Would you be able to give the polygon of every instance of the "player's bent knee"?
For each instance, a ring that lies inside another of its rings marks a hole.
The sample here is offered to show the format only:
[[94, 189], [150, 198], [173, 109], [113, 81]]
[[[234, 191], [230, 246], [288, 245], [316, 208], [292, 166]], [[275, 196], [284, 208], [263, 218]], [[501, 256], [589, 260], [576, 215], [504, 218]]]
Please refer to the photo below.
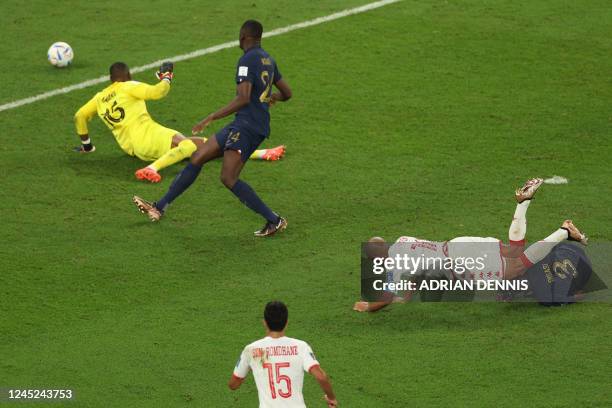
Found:
[[195, 165], [200, 165], [204, 164], [204, 160], [205, 156], [203, 152], [199, 149], [195, 151], [190, 158], [190, 162]]
[[237, 181], [237, 177], [234, 176], [226, 173], [222, 172], [220, 177], [220, 181], [222, 182], [224, 186], [231, 190], [234, 186]]
[[197, 147], [196, 151], [191, 155], [190, 162], [195, 165], [202, 165], [207, 162], [219, 156], [215, 152], [214, 148], [212, 148], [206, 144], [198, 146]]
[[219, 146], [215, 138], [213, 137], [207, 139], [205, 143], [198, 145], [196, 142], [197, 149], [192, 155], [190, 160], [192, 164], [197, 165], [201, 165], [222, 155], [222, 151]]

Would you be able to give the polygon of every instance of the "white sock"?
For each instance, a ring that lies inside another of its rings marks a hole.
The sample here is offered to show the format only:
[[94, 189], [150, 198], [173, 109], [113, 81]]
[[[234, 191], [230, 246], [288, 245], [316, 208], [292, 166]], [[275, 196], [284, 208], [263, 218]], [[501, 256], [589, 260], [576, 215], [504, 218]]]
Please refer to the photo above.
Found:
[[526, 200], [521, 203], [517, 204], [512, 222], [509, 231], [509, 237], [510, 243], [518, 241], [523, 241], [525, 238], [527, 226], [526, 225], [526, 213], [529, 206], [531, 200]]
[[530, 266], [540, 261], [546, 257], [558, 243], [562, 242], [568, 238], [568, 232], [565, 230], [560, 228], [554, 232], [543, 240], [533, 244], [526, 249], [521, 257], [521, 259], [526, 266]]

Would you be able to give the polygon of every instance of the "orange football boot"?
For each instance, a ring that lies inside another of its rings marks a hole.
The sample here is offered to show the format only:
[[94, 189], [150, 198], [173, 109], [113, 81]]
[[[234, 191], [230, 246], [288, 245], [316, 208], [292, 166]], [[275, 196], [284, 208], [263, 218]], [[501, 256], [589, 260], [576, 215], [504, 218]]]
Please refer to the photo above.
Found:
[[161, 175], [155, 170], [149, 167], [145, 167], [145, 168], [140, 169], [135, 172], [135, 175], [138, 180], [146, 180], [152, 183], [157, 183], [161, 181], [162, 179]]
[[285, 145], [281, 145], [274, 148], [268, 149], [267, 148], [262, 158], [264, 160], [271, 161], [275, 161], [279, 160], [284, 156], [285, 152]]

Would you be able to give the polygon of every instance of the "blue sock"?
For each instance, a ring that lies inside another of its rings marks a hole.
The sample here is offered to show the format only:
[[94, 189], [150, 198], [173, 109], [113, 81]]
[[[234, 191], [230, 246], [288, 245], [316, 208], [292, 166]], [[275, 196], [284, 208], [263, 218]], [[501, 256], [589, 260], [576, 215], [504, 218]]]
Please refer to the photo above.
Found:
[[175, 178], [166, 194], [155, 205], [157, 209], [163, 212], [167, 207], [171, 203], [187, 189], [196, 179], [203, 167], [195, 165], [190, 162], [186, 166]]
[[231, 190], [233, 194], [237, 196], [243, 204], [252, 210], [263, 216], [268, 221], [272, 223], [277, 223], [279, 220], [279, 216], [272, 211], [258, 196], [254, 190], [245, 182], [238, 180]]

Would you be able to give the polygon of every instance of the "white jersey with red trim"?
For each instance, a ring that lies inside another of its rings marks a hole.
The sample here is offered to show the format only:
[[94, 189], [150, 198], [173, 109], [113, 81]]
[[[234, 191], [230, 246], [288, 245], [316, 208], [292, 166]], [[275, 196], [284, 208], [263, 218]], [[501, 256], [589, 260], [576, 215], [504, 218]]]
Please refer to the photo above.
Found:
[[304, 373], [319, 365], [310, 346], [304, 341], [288, 337], [273, 338], [265, 337], [246, 346], [241, 354], [232, 375], [242, 379], [248, 375], [249, 369], [252, 370], [258, 392], [260, 408], [274, 408], [278, 407], [293, 408], [306, 408], [302, 392]]
[[389, 257], [394, 258], [399, 257], [401, 268], [397, 268], [398, 262], [394, 263], [395, 267], [387, 271], [388, 275], [387, 282], [398, 282], [402, 279], [406, 279], [410, 275], [418, 277], [461, 279], [499, 280], [503, 278], [504, 270], [504, 263], [501, 253], [501, 241], [495, 238], [487, 237], [458, 237], [448, 241], [429, 241], [413, 237], [401, 236], [389, 249]]
[[425, 276], [439, 278], [446, 276], [446, 272], [443, 267], [444, 261], [447, 257], [447, 242], [430, 241], [408, 236], [401, 236], [397, 240], [389, 249], [389, 257], [399, 261], [395, 263], [395, 267], [387, 272], [392, 274], [387, 280], [397, 282], [410, 276]]

